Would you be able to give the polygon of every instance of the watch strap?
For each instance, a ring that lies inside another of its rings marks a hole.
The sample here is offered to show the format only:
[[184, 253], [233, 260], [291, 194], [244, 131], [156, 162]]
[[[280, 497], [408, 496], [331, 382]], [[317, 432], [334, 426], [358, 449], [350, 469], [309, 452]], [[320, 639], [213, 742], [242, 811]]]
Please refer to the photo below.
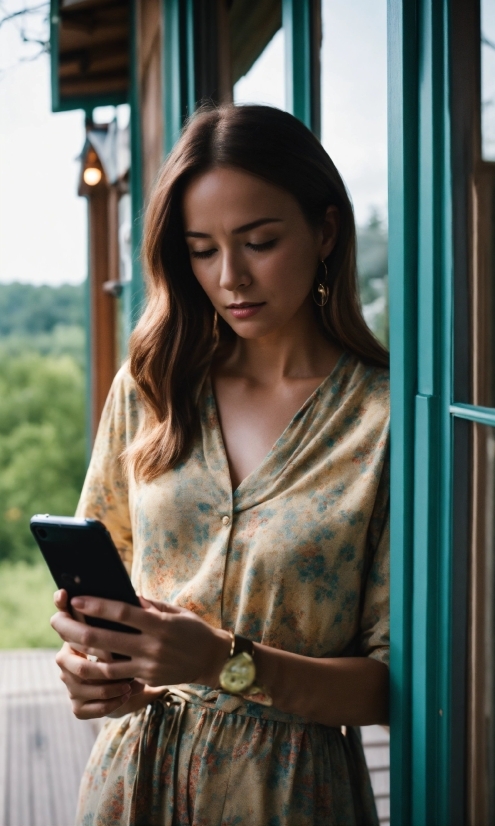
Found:
[[230, 658], [236, 656], [241, 653], [246, 653], [254, 659], [255, 650], [254, 648], [254, 644], [251, 640], [247, 638], [237, 634], [233, 634], [233, 641], [230, 654]]

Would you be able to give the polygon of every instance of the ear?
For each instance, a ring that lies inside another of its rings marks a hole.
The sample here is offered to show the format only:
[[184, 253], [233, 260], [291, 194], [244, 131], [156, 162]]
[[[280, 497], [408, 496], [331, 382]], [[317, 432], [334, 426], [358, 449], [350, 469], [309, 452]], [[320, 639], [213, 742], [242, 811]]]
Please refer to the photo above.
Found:
[[326, 259], [333, 249], [337, 241], [339, 229], [340, 219], [338, 208], [332, 205], [327, 208], [322, 226], [322, 240], [320, 250], [320, 260]]

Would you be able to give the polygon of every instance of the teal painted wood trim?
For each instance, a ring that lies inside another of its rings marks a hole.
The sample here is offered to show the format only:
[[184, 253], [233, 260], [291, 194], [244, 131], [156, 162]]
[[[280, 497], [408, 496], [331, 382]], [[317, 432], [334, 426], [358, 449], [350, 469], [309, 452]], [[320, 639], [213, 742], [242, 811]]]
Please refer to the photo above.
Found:
[[103, 95], [81, 96], [66, 98], [62, 98], [58, 97], [58, 103], [55, 109], [52, 104], [52, 111], [57, 112], [70, 111], [78, 109], [83, 110], [90, 115], [93, 109], [99, 106], [116, 106], [129, 102], [129, 95], [125, 92], [121, 92], [108, 95]]
[[128, 328], [132, 330], [141, 314], [144, 303], [144, 285], [141, 261], [141, 250], [143, 226], [143, 205], [142, 156], [142, 145], [140, 107], [140, 93], [138, 71], [137, 34], [138, 30], [138, 13], [137, 6], [138, 0], [132, 0], [131, 11], [131, 42], [130, 111], [131, 180], [130, 181], [132, 230], [131, 228], [132, 269], [131, 282], [126, 289], [124, 298], [128, 319]]
[[313, 128], [312, 117], [312, 76], [311, 67], [312, 53], [311, 30], [311, 3], [307, 0], [282, 0], [282, 20], [285, 42], [285, 71], [286, 93], [286, 109], [311, 129]]
[[451, 182], [449, 134], [448, 0], [389, 0], [389, 209], [392, 421], [391, 670], [392, 689], [391, 788], [392, 823], [396, 826], [452, 826], [451, 789], [452, 611], [457, 609], [452, 603], [451, 488], [451, 301], [452, 279]]
[[442, 6], [437, 1], [433, 7], [431, 0], [423, 0], [420, 6], [421, 45], [419, 75], [419, 193], [418, 216], [419, 223], [418, 242], [418, 339], [420, 346], [418, 364], [418, 388], [420, 393], [426, 395], [433, 394], [437, 388], [438, 367], [436, 357], [438, 353], [439, 329], [438, 319], [440, 282], [438, 276], [443, 240], [441, 232], [442, 170], [442, 134], [443, 112], [442, 101], [443, 89], [437, 81], [438, 70], [442, 65], [443, 45], [441, 41], [442, 33], [434, 28], [434, 10]]
[[[432, 657], [437, 665], [437, 692], [432, 704], [431, 715], [436, 727], [436, 800], [439, 822], [451, 826], [465, 826], [464, 814], [465, 702], [464, 687], [460, 685], [454, 663], [459, 662], [458, 647], [463, 643], [453, 635], [453, 614], [459, 617], [468, 605], [457, 605], [455, 595], [465, 595], [464, 586], [457, 588], [454, 577], [465, 579], [465, 570], [455, 562], [452, 534], [453, 516], [453, 503], [454, 431], [450, 408], [453, 397], [453, 342], [454, 338], [453, 295], [454, 284], [453, 271], [454, 259], [452, 189], [452, 175], [459, 172], [452, 169], [451, 125], [450, 108], [451, 91], [450, 10], [450, 0], [443, 0], [436, 5], [438, 18], [434, 24], [434, 36], [441, 45], [440, 59], [435, 69], [438, 87], [442, 90], [441, 100], [437, 100], [442, 116], [438, 137], [443, 153], [437, 160], [438, 170], [441, 175], [441, 202], [438, 207], [441, 217], [442, 250], [439, 257], [440, 273], [438, 360], [440, 366], [438, 382], [440, 396], [439, 407], [439, 458], [441, 471], [439, 475], [439, 558], [437, 574], [437, 619], [438, 627], [437, 648], [432, 650]], [[457, 770], [462, 765], [461, 777]], [[453, 745], [460, 753], [454, 753]]]
[[53, 112], [60, 111], [59, 80], [59, 30], [60, 26], [59, 5], [59, 0], [50, 0], [50, 68], [51, 90], [51, 104]]
[[394, 826], [409, 826], [411, 806], [411, 599], [413, 583], [412, 558], [414, 479], [414, 403], [416, 391], [417, 359], [417, 134], [418, 100], [417, 88], [418, 56], [417, 4], [408, 0], [388, 0], [388, 114], [389, 126], [388, 157], [389, 179], [389, 276], [391, 379], [391, 685], [391, 819]]
[[[437, 707], [438, 675], [432, 652], [438, 651], [439, 635], [438, 569], [440, 552], [439, 513], [440, 479], [438, 399], [442, 366], [440, 348], [442, 320], [440, 316], [442, 250], [443, 148], [443, 37], [441, 23], [442, 4], [432, 0], [424, 0], [420, 5], [420, 42], [418, 88], [419, 99], [418, 254], [418, 387], [420, 395], [416, 407], [416, 433], [414, 546], [415, 550], [413, 582], [412, 687], [411, 704], [412, 726], [412, 826], [424, 826], [430, 817], [440, 826], [442, 821], [432, 814], [437, 811], [436, 763], [437, 733], [433, 709]], [[427, 409], [420, 404], [421, 397], [429, 399]], [[417, 603], [422, 605], [421, 616], [417, 610]]]
[[490, 426], [495, 426], [495, 408], [480, 407], [466, 404], [452, 404], [449, 408], [449, 413], [455, 417]]
[[[415, 528], [425, 546], [424, 564], [429, 575], [425, 594], [428, 626], [420, 630], [413, 621], [413, 646], [418, 643], [416, 636], [423, 634], [424, 672], [427, 689], [425, 694], [415, 693], [415, 679], [420, 679], [413, 664], [413, 687], [412, 708], [414, 733], [415, 717], [420, 718], [425, 727], [413, 743], [413, 767], [422, 760], [427, 772], [418, 778], [413, 770], [413, 823], [417, 826], [431, 821], [441, 826], [452, 826], [463, 821], [463, 812], [452, 812], [452, 732], [454, 727], [464, 726], [464, 720], [454, 720], [452, 716], [452, 697], [456, 687], [452, 683], [455, 642], [452, 638], [452, 612], [465, 611], [466, 606], [453, 604], [452, 497], [452, 423], [449, 410], [452, 399], [452, 237], [450, 128], [449, 13], [449, 0], [422, 0], [420, 16], [419, 110], [419, 192], [418, 215], [419, 238], [418, 287], [418, 388], [421, 395], [432, 395], [428, 471], [435, 484], [430, 486], [429, 507], [416, 507]], [[415, 573], [414, 589], [422, 573]], [[421, 465], [416, 464], [416, 473], [422, 473]]]
[[184, 113], [184, 117], [188, 117], [194, 112], [197, 103], [196, 86], [195, 36], [195, 0], [184, 0], [185, 12], [185, 31], [186, 43], [185, 47], [187, 66], [186, 112]]
[[163, 80], [164, 114], [164, 147], [166, 156], [178, 140], [185, 119], [194, 111], [195, 105], [194, 31], [194, 0], [163, 0], [164, 27]]
[[426, 826], [430, 821], [432, 810], [431, 794], [432, 762], [434, 744], [430, 724], [431, 692], [434, 687], [431, 682], [431, 651], [430, 640], [435, 627], [435, 607], [432, 597], [432, 585], [436, 576], [434, 555], [431, 551], [431, 539], [435, 529], [435, 503], [438, 497], [436, 482], [435, 452], [433, 446], [435, 435], [434, 400], [432, 396], [417, 395], [415, 402], [415, 440], [414, 521], [413, 576], [411, 665], [411, 781], [413, 787], [411, 791], [411, 823], [415, 826]]

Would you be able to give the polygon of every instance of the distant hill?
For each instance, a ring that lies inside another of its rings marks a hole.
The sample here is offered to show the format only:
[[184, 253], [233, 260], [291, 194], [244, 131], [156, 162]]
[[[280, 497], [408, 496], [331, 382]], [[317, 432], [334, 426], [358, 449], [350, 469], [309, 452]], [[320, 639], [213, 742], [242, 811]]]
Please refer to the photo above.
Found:
[[57, 326], [72, 327], [84, 327], [84, 285], [65, 285], [55, 287], [44, 285], [37, 286], [15, 282], [7, 284], [0, 284], [0, 338], [12, 336], [29, 337], [53, 332]]
[[41, 355], [54, 357], [71, 356], [81, 368], [85, 369], [85, 360], [84, 285], [39, 286], [18, 283], [0, 284], [0, 357], [16, 357], [28, 352], [36, 352]]

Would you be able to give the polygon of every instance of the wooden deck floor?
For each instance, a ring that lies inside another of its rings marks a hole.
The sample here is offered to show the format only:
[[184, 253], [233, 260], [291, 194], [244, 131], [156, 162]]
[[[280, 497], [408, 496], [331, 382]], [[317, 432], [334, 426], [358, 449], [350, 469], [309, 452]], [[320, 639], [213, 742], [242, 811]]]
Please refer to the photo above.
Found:
[[[73, 716], [64, 685], [60, 681], [53, 651], [35, 649], [26, 651], [0, 651], [0, 826], [73, 826], [79, 781], [99, 727], [99, 722], [79, 721]], [[366, 756], [369, 765], [381, 823], [385, 826], [389, 824], [389, 757], [387, 732], [382, 727], [372, 726], [362, 729]]]

